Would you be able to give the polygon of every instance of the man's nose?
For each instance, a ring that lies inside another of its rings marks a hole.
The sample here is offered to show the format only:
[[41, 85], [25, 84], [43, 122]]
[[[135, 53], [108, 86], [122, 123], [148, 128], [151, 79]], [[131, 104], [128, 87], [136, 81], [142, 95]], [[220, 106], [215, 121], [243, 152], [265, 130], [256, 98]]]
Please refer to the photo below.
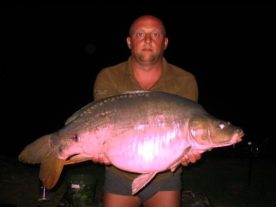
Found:
[[145, 34], [145, 39], [144, 39], [146, 43], [150, 43], [152, 40], [151, 34]]

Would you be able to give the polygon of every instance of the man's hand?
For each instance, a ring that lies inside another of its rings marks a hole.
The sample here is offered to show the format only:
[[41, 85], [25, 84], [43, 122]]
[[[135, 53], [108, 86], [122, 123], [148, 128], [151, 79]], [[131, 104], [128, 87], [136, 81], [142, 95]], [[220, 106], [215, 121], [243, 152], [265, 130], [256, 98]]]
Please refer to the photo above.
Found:
[[181, 164], [184, 166], [186, 166], [190, 163], [194, 163], [200, 159], [201, 157], [201, 153], [197, 152], [199, 151], [193, 150], [191, 150], [183, 156], [181, 160]]

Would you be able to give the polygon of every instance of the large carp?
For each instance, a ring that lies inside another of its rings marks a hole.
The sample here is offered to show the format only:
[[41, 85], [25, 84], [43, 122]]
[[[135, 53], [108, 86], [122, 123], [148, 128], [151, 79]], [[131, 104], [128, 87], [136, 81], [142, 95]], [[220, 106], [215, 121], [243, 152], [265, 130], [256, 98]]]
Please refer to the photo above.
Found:
[[162, 92], [134, 91], [90, 103], [72, 115], [67, 121], [64, 127], [56, 132], [41, 137], [25, 147], [19, 156], [19, 160], [26, 163], [35, 164], [40, 163], [40, 168], [39, 177], [46, 188], [50, 189], [54, 187], [58, 180], [63, 169], [64, 165], [82, 162], [89, 160], [96, 162], [104, 162], [104, 164], [111, 164], [120, 169], [141, 174], [133, 181], [132, 188], [133, 195], [146, 185], [157, 173], [168, 170], [174, 171], [181, 163], [181, 159], [188, 151], [192, 150], [202, 153], [213, 148], [229, 146], [239, 142], [244, 134], [241, 128], [232, 125], [228, 122], [223, 121], [212, 116], [200, 105], [183, 97]]

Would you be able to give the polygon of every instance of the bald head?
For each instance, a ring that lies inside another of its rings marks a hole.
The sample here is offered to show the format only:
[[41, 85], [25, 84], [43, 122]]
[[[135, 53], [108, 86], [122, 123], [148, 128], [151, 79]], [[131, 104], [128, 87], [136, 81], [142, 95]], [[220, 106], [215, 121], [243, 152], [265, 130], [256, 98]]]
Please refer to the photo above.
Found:
[[134, 31], [138, 28], [142, 26], [148, 25], [150, 26], [154, 24], [154, 25], [158, 25], [158, 28], [159, 26], [161, 32], [162, 32], [165, 37], [166, 35], [166, 30], [164, 25], [162, 21], [158, 18], [154, 16], [150, 15], [145, 15], [137, 18], [131, 25], [129, 31], [129, 35], [133, 34]]

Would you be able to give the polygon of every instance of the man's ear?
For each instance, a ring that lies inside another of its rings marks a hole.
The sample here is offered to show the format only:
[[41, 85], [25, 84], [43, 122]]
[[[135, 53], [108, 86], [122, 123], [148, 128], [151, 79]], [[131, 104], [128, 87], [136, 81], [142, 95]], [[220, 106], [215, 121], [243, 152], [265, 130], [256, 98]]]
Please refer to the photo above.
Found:
[[166, 50], [168, 46], [169, 41], [167, 37], [166, 37], [164, 41], [164, 50]]
[[131, 49], [131, 42], [130, 37], [127, 37], [126, 40], [127, 44], [129, 49]]

